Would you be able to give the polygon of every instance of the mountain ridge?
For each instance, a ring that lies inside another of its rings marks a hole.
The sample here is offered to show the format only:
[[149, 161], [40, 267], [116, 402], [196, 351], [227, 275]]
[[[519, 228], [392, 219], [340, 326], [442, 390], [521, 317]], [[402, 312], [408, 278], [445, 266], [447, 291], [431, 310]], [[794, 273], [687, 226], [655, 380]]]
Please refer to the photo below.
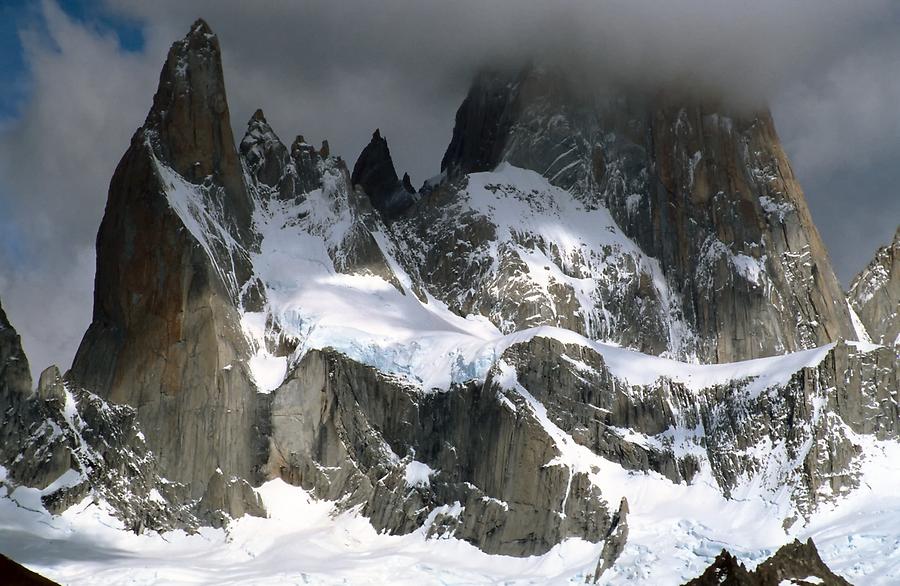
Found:
[[[61, 511], [86, 498], [105, 501], [135, 531], [231, 526], [244, 516], [267, 517], [262, 487], [277, 481], [301, 488], [314, 499], [331, 502], [335, 515], [360, 514], [380, 533], [460, 540], [486, 553], [522, 557], [545, 554], [570, 541], [598, 544], [597, 579], [621, 580], [644, 551], [652, 512], [679, 493], [763, 517], [774, 540], [785, 539], [864, 488], [867, 451], [900, 435], [898, 349], [855, 340], [851, 315], [767, 113], [736, 119], [695, 105], [647, 104], [604, 96], [591, 103], [565, 91], [556, 74], [530, 68], [514, 76], [482, 74], [461, 107], [440, 175], [412, 194], [408, 178], [400, 179], [378, 130], [351, 171], [341, 158], [298, 137], [287, 147], [257, 109], [236, 146], [230, 125], [218, 40], [202, 20], [170, 50], [150, 112], [116, 169], [98, 236], [94, 316], [69, 373], [48, 372], [33, 395], [30, 379], [15, 375], [21, 350], [0, 309], [0, 353], [4, 400], [14, 405], [2, 464], [15, 489], [55, 490], [38, 496], [48, 510]], [[51, 456], [22, 460], [20, 449], [47, 445]], [[122, 483], [103, 480], [106, 470], [124, 470]], [[75, 456], [98, 446], [88, 466]], [[66, 433], [50, 438], [51, 420]]]

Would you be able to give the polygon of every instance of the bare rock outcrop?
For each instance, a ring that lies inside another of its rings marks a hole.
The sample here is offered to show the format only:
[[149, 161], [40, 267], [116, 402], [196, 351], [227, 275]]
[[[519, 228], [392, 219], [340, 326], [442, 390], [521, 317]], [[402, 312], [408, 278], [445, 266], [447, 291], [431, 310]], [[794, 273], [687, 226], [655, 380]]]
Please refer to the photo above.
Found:
[[623, 551], [627, 542], [629, 531], [627, 519], [629, 509], [627, 500], [623, 496], [618, 510], [613, 516], [610, 528], [606, 537], [595, 571], [593, 579], [595, 584], [605, 572], [612, 567]]
[[386, 139], [381, 136], [380, 130], [376, 129], [370, 141], [360, 154], [354, 166], [351, 179], [354, 186], [359, 185], [370, 199], [373, 207], [379, 211], [386, 220], [393, 219], [409, 208], [415, 202], [415, 191], [412, 187], [408, 174], [404, 174], [403, 182], [398, 178]]
[[0, 307], [0, 466], [4, 470], [0, 483], [4, 494], [22, 506], [41, 506], [53, 513], [59, 513], [87, 498], [106, 502], [129, 529], [136, 531], [146, 529], [165, 530], [179, 528], [191, 530], [198, 524], [184, 486], [161, 480], [156, 460], [146, 446], [131, 407], [111, 405], [93, 394], [79, 389], [70, 389], [55, 366], [48, 367], [41, 375], [37, 391], [32, 390], [28, 364], [17, 335]]
[[258, 302], [245, 286], [250, 277], [249, 253], [255, 245], [251, 227], [253, 203], [247, 191], [231, 131], [218, 42], [205, 23], [198, 20], [184, 39], [173, 44], [161, 74], [159, 88], [145, 123], [136, 132], [111, 181], [107, 205], [98, 235], [93, 320], [77, 352], [69, 377], [72, 387], [86, 389], [114, 403], [132, 407], [165, 476], [190, 487], [192, 498], [201, 498], [214, 471], [252, 480], [266, 442], [259, 422], [265, 419], [265, 402], [257, 393], [246, 363], [250, 350], [241, 329], [238, 307]]
[[[858, 466], [861, 449], [854, 434], [869, 435], [882, 440], [900, 438], [900, 376], [895, 367], [898, 353], [891, 348], [860, 349], [844, 342], [823, 350], [815, 365], [799, 369], [782, 382], [759, 385], [755, 376], [697, 390], [663, 376], [651, 385], [633, 386], [615, 377], [600, 354], [585, 346], [563, 344], [550, 338], [537, 337], [509, 348], [501, 358], [515, 369], [518, 382], [546, 407], [549, 420], [593, 452], [628, 469], [657, 472], [676, 482], [691, 482], [704, 459], [724, 495], [729, 496], [740, 486], [758, 477], [761, 490], [776, 493], [788, 487], [799, 515], [808, 516], [822, 501], [833, 500], [859, 484]], [[783, 445], [786, 452], [779, 456], [776, 450], [758, 450], [753, 447]]]
[[425, 525], [430, 535], [449, 534], [472, 543], [489, 553], [523, 556], [543, 553], [568, 536], [597, 541], [610, 534], [611, 517], [603, 499], [584, 474], [551, 464], [559, 450], [520, 395], [506, 393], [492, 378], [482, 384], [471, 383], [446, 393], [427, 394], [332, 351], [314, 351], [307, 354], [282, 387], [275, 392], [272, 410], [269, 474], [308, 489], [320, 498], [341, 500], [344, 509], [359, 505], [376, 529], [405, 534]]
[[886, 345], [900, 345], [900, 227], [898, 227], [892, 243], [879, 249], [874, 258], [865, 269], [854, 278], [848, 296], [850, 302], [873, 342]]
[[750, 571], [729, 552], [724, 549], [702, 575], [687, 582], [684, 586], [710, 586], [717, 585], [740, 586], [779, 586], [783, 585], [810, 586], [850, 586], [848, 581], [831, 571], [821, 559], [814, 544], [811, 539], [804, 543], [796, 540], [783, 546], [774, 554], [758, 566], [755, 571]]

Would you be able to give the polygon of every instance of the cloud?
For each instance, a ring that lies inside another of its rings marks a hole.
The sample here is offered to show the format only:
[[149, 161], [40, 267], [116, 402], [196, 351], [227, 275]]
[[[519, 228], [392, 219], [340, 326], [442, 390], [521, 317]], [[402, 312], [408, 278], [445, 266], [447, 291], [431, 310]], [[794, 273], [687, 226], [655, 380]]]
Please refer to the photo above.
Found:
[[798, 80], [785, 89], [773, 105], [780, 132], [804, 190], [817, 225], [825, 240], [838, 276], [846, 284], [867, 264], [878, 247], [889, 243], [900, 221], [900, 78], [897, 74], [900, 61], [900, 20], [898, 7], [883, 34], [860, 39], [848, 52], [807, 78]]
[[845, 171], [859, 168], [880, 160], [887, 154], [896, 156], [896, 148], [900, 134], [900, 76], [897, 71], [900, 60], [900, 35], [864, 45], [837, 61], [819, 78], [796, 84], [788, 89], [782, 99], [781, 114], [787, 123], [785, 138], [791, 148], [795, 163], [816, 172], [826, 172], [832, 169]]
[[[419, 182], [436, 173], [452, 130], [453, 116], [475, 72], [483, 66], [510, 64], [529, 58], [566, 63], [591, 83], [683, 83], [749, 103], [773, 101], [776, 119], [842, 278], [863, 264], [883, 235], [866, 224], [884, 208], [880, 223], [888, 224], [897, 204], [885, 203], [884, 186], [900, 177], [884, 169], [875, 182], [870, 167], [900, 154], [900, 140], [891, 106], [898, 103], [895, 11], [890, 0], [759, 0], [755, 2], [696, 0], [661, 2], [646, 0], [456, 0], [452, 2], [417, 0], [297, 0], [192, 0], [105, 0], [105, 10], [142, 28], [145, 44], [139, 52], [124, 51], [111, 30], [71, 19], [51, 0], [40, 5], [45, 31], [23, 30], [31, 96], [19, 119], [0, 130], [0, 298], [23, 337], [35, 371], [53, 361], [66, 368], [90, 318], [94, 240], [112, 171], [147, 112], [168, 47], [201, 15], [220, 36], [232, 121], [238, 138], [253, 111], [260, 106], [285, 142], [302, 133], [312, 143], [328, 138], [333, 151], [353, 162], [377, 126], [388, 139], [397, 165]], [[853, 204], [829, 175], [837, 168], [854, 180]], [[847, 245], [847, 231], [859, 233], [859, 243]]]
[[259, 1], [250, 3], [237, 0], [157, 0], [110, 0], [110, 6], [121, 14], [145, 23], [148, 38], [168, 43], [184, 34], [187, 23], [202, 15], [221, 38], [234, 124], [238, 131], [256, 107], [262, 107], [284, 139], [300, 131], [311, 141], [327, 137], [338, 152], [354, 159], [376, 125], [387, 135], [396, 159], [419, 179], [434, 173], [451, 131], [452, 116], [476, 70], [532, 58], [563, 63], [594, 83], [679, 83], [721, 93], [728, 98], [756, 105], [776, 95], [789, 81], [842, 53], [890, 8], [890, 0], [759, 0], [755, 2], [692, 0], [665, 3], [648, 0], [492, 0], [455, 0], [451, 2], [412, 0], [349, 0]]
[[0, 134], [0, 298], [13, 324], [22, 336], [34, 372], [54, 362], [66, 369], [90, 319], [94, 269], [93, 242], [103, 211], [109, 179], [134, 129], [141, 124], [152, 99], [158, 65], [142, 55], [121, 53], [115, 38], [86, 29], [71, 20], [53, 3], [43, 5], [44, 30], [33, 27], [21, 32], [26, 62], [30, 70], [31, 97], [18, 121]]

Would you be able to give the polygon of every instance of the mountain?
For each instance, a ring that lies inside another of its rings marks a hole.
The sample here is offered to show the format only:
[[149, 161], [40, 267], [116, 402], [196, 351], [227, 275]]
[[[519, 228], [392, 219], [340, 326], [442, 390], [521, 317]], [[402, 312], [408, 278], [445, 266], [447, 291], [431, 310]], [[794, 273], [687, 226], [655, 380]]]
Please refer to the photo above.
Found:
[[196, 528], [199, 523], [185, 504], [185, 487], [164, 481], [159, 477], [156, 459], [149, 451], [135, 420], [135, 412], [130, 407], [110, 404], [88, 391], [71, 388], [62, 378], [56, 366], [49, 367], [41, 374], [37, 389], [33, 389], [27, 361], [17, 334], [0, 307], [0, 441], [0, 491], [19, 506], [28, 509], [43, 509], [58, 514], [87, 498], [101, 499], [116, 512], [124, 527], [134, 531]]
[[[587, 209], [606, 211], [621, 231], [658, 267], [633, 269], [629, 262], [619, 272], [616, 287], [628, 290], [623, 299], [607, 303], [610, 294], [593, 291], [575, 307], [584, 323], [565, 326], [654, 353], [665, 351], [676, 358], [696, 358], [706, 362], [731, 362], [810, 348], [841, 338], [854, 338], [846, 302], [768, 112], [732, 112], [723, 106], [668, 94], [634, 95], [614, 89], [590, 93], [559, 72], [531, 66], [516, 76], [485, 72], [475, 82], [457, 114], [453, 137], [442, 162], [442, 171], [450, 178], [494, 170], [501, 162], [538, 172], [552, 185], [567, 191]], [[584, 263], [563, 257], [557, 262], [570, 279], [583, 278]], [[577, 285], [557, 277], [560, 291], [549, 300], [580, 297]], [[645, 310], [640, 316], [629, 315], [629, 300], [637, 297]], [[537, 246], [552, 258], [557, 241]], [[628, 330], [638, 320], [648, 331], [635, 333]]]
[[849, 301], [873, 341], [880, 344], [891, 345], [900, 345], [900, 227], [898, 227], [892, 243], [879, 249], [867, 267], [854, 278], [850, 286]]
[[[167, 478], [189, 486], [193, 499], [206, 496], [209, 485], [218, 488], [222, 477], [254, 478], [256, 465], [265, 448], [265, 400], [255, 392], [246, 364], [250, 349], [240, 329], [240, 307], [253, 303], [248, 254], [255, 246], [251, 223], [253, 208], [231, 131], [218, 42], [205, 23], [198, 21], [185, 38], [172, 46], [160, 76], [159, 87], [144, 125], [137, 130], [110, 183], [108, 202], [98, 234], [93, 320], [79, 348], [68, 377], [73, 387], [87, 389], [112, 402], [131, 406]], [[237, 493], [252, 495], [248, 484], [228, 486], [236, 492], [230, 512], [259, 504], [241, 502]]]
[[846, 586], [850, 583], [832, 572], [822, 561], [812, 540], [805, 543], [796, 540], [781, 547], [773, 556], [766, 560], [754, 571], [750, 572], [725, 549], [717, 556], [713, 564], [699, 577], [686, 583], [685, 586], [725, 585], [742, 586], [779, 586], [783, 584], [795, 584], [799, 586], [825, 585], [830, 586]]
[[415, 192], [408, 174], [404, 174], [402, 182], [397, 175], [386, 139], [381, 136], [380, 130], [376, 129], [369, 144], [363, 150], [355, 163], [351, 178], [352, 183], [361, 187], [377, 210], [387, 219], [395, 217], [410, 207], [415, 201]]
[[[104, 537], [148, 561], [152, 579], [178, 581], [188, 574], [159, 570], [177, 562], [215, 574], [231, 567], [205, 547], [242, 559], [244, 579], [262, 581], [309, 571], [315, 580], [395, 579], [378, 557], [401, 543], [439, 561], [423, 563], [413, 581], [432, 582], [476, 559], [457, 581], [508, 580], [499, 565], [537, 580], [678, 583], [698, 576], [724, 546], [758, 560], [796, 537], [815, 533], [828, 558], [856, 577], [876, 572], [837, 555], [832, 541], [859, 531], [887, 531], [900, 508], [892, 483], [900, 423], [898, 349], [857, 340], [856, 326], [767, 112], [737, 112], [693, 97], [584, 88], [559, 71], [531, 66], [516, 74], [487, 72], [478, 76], [460, 109], [440, 173], [415, 193], [408, 178], [399, 179], [386, 141], [377, 130], [352, 169], [325, 142], [317, 149], [301, 135], [286, 145], [258, 109], [235, 146], [217, 38], [201, 20], [169, 52], [152, 105], [113, 175], [98, 238], [93, 318], [68, 374], [49, 368], [33, 392], [25, 358], [11, 325], [0, 323], [3, 483], [20, 509], [1, 509], [42, 537], [50, 530]], [[892, 542], [872, 538], [853, 551], [857, 561]], [[857, 512], [875, 510], [884, 524], [859, 529]], [[117, 559], [107, 558], [110, 581], [122, 580]], [[142, 534], [126, 540], [110, 524]], [[80, 566], [93, 579], [104, 567]], [[900, 578], [900, 564], [879, 572]], [[395, 553], [405, 568], [412, 553]]]

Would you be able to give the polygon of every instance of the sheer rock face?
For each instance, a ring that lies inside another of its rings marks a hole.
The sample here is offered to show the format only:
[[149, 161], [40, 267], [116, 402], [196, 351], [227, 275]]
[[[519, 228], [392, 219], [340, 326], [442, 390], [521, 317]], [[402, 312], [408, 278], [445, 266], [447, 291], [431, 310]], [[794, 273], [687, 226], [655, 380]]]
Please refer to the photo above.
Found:
[[416, 194], [406, 173], [402, 181], [398, 178], [386, 139], [381, 136], [380, 131], [376, 129], [369, 144], [362, 151], [354, 166], [351, 179], [354, 186], [359, 185], [368, 196], [374, 208], [378, 210], [384, 218], [390, 220], [400, 215], [414, 203]]
[[[651, 385], [632, 386], [615, 377], [601, 356], [591, 349], [546, 338], [536, 338], [509, 348], [501, 358], [515, 370], [518, 383], [546, 407], [549, 419], [577, 442], [602, 457], [635, 471], [655, 471], [676, 483], [691, 482], [699, 470], [707, 465], [723, 494], [729, 497], [737, 488], [756, 481], [759, 488], [774, 495], [787, 488], [800, 515], [807, 516], [823, 501], [833, 500], [859, 483], [858, 466], [861, 449], [854, 436], [861, 433], [883, 439], [900, 439], [900, 381], [895, 366], [898, 355], [888, 347], [864, 351], [842, 342], [826, 352], [815, 366], [800, 369], [784, 383], [759, 391], [751, 378], [697, 390], [663, 377]], [[757, 452], [754, 447], [781, 445], [786, 450], [779, 457], [767, 450]]]
[[276, 391], [273, 403], [269, 474], [313, 491], [319, 498], [342, 499], [341, 506], [348, 509], [358, 505], [378, 530], [405, 534], [425, 525], [430, 535], [451, 534], [472, 543], [489, 553], [523, 556], [543, 553], [567, 537], [581, 537], [595, 542], [610, 533], [610, 515], [598, 489], [592, 486], [586, 474], [570, 472], [564, 465], [548, 465], [559, 451], [522, 397], [503, 388], [492, 375], [484, 384], [471, 383], [444, 393], [425, 394], [333, 351], [314, 351], [307, 354], [283, 386]]
[[861, 320], [873, 342], [888, 345], [900, 345], [900, 227], [898, 227], [891, 245], [880, 248], [871, 262], [853, 281], [850, 288], [849, 301]]
[[7, 396], [14, 394], [27, 395], [32, 392], [32, 381], [28, 361], [22, 348], [20, 337], [8, 320], [4, 311], [0, 305], [0, 394]]
[[767, 112], [729, 115], [720, 108], [690, 100], [624, 95], [584, 95], [562, 75], [531, 68], [516, 77], [482, 73], [457, 113], [453, 138], [442, 161], [442, 170], [451, 180], [472, 172], [490, 171], [503, 162], [538, 172], [555, 185], [576, 193], [587, 205], [605, 205], [621, 229], [649, 256], [658, 260], [669, 286], [680, 296], [685, 320], [697, 335], [695, 354], [703, 362], [725, 362], [754, 358], [817, 346], [842, 337], [853, 338], [849, 311], [803, 197]]
[[137, 130], [111, 181], [108, 201], [97, 239], [97, 263], [93, 319], [77, 353], [69, 378], [73, 387], [87, 389], [114, 403], [132, 406], [166, 477], [190, 486], [193, 498], [200, 498], [217, 469], [242, 478], [253, 478], [264, 444], [260, 410], [265, 408], [245, 365], [250, 351], [241, 329], [238, 308], [243, 301], [253, 302], [244, 286], [251, 273], [248, 253], [255, 245], [251, 235], [252, 203], [246, 188], [230, 130], [217, 40], [202, 21], [197, 22], [185, 39], [174, 44], [160, 76], [160, 86], [144, 126]]
[[245, 243], [249, 241], [252, 205], [247, 196], [238, 156], [235, 149], [221, 63], [221, 54], [218, 40], [204, 21], [198, 20], [185, 38], [173, 44], [161, 73], [159, 86], [143, 128], [151, 136], [155, 154], [180, 176], [193, 184], [202, 184], [212, 178], [222, 189], [219, 196], [232, 221], [228, 227]]
[[0, 307], [0, 464], [5, 470], [0, 485], [16, 501], [21, 493], [37, 490], [42, 504], [49, 512], [58, 513], [92, 495], [109, 503], [128, 528], [137, 531], [147, 528], [160, 530], [195, 527], [197, 522], [185, 501], [184, 488], [176, 484], [160, 482], [156, 460], [145, 445], [135, 421], [135, 412], [131, 407], [111, 405], [91, 393], [77, 389], [69, 389], [55, 366], [48, 367], [41, 375], [36, 392], [32, 390], [28, 364], [17, 335]]

